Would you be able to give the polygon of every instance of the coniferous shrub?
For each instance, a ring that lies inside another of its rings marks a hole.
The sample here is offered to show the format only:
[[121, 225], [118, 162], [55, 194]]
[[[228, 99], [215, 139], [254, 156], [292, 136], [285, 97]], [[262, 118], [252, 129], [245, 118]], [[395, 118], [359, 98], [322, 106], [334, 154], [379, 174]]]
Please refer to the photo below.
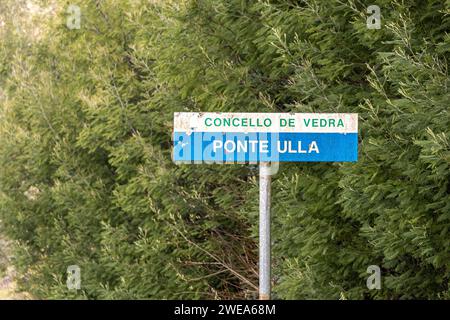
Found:
[[[450, 14], [448, 1], [376, 1], [382, 12], [381, 29], [368, 29], [366, 24], [368, 1], [349, 0], [265, 1], [216, 0], [108, 2], [83, 0], [59, 2], [40, 39], [28, 46], [27, 39], [10, 38], [1, 45], [0, 85], [5, 93], [0, 98], [0, 215], [3, 229], [16, 243], [16, 266], [29, 279], [22, 284], [39, 298], [254, 298], [257, 290], [257, 236], [258, 198], [257, 167], [248, 165], [175, 165], [171, 160], [172, 117], [176, 111], [285, 112], [357, 112], [360, 116], [358, 163], [284, 163], [273, 179], [273, 269], [275, 297], [287, 299], [363, 299], [449, 298], [450, 152], [449, 78], [448, 74]], [[80, 291], [69, 291], [66, 286], [66, 270], [69, 265], [80, 265], [82, 280]], [[82, 14], [81, 28], [72, 30], [65, 26], [69, 4], [79, 5]], [[368, 266], [379, 265], [382, 273], [382, 290], [367, 290]]]

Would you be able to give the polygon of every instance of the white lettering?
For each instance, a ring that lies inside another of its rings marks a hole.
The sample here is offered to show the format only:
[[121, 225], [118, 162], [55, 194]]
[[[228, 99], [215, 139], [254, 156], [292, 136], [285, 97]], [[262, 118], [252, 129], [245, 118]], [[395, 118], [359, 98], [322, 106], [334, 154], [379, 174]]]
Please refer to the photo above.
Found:
[[268, 141], [266, 140], [264, 140], [260, 142], [260, 153], [268, 153]]
[[217, 152], [217, 150], [222, 148], [223, 144], [221, 140], [214, 140], [213, 143], [213, 151], [216, 152]]
[[[227, 140], [224, 145], [224, 147], [225, 151], [229, 153], [233, 153], [234, 152], [236, 148], [236, 144], [231, 140]], [[231, 148], [226, 146], [230, 146], [231, 144]]]
[[317, 153], [321, 153], [319, 151], [318, 145], [317, 147], [317, 143], [316, 141], [312, 141], [310, 145], [309, 146], [309, 153], [312, 153], [313, 151]]
[[256, 152], [256, 144], [259, 142], [256, 140], [253, 140], [249, 141], [249, 142], [251, 146], [251, 152]]

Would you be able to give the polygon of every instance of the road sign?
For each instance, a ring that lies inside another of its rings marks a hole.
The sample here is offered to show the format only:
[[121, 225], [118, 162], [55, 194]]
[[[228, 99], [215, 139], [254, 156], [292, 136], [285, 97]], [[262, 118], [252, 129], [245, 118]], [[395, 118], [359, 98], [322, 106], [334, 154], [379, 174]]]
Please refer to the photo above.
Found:
[[198, 163], [208, 162], [225, 163], [260, 163], [259, 187], [260, 191], [259, 249], [259, 299], [264, 300], [270, 299], [271, 277], [270, 197], [271, 193], [271, 169], [270, 162], [320, 162], [324, 161], [341, 162], [352, 162], [357, 161], [358, 146], [358, 114], [342, 113], [189, 113], [182, 112], [174, 114], [174, 130], [173, 137], [174, 141], [173, 160], [177, 162]]
[[358, 115], [351, 113], [189, 113], [182, 112], [174, 114], [174, 148], [173, 159], [177, 162], [255, 163], [260, 162], [318, 162], [329, 161], [350, 162], [357, 161], [358, 143]]

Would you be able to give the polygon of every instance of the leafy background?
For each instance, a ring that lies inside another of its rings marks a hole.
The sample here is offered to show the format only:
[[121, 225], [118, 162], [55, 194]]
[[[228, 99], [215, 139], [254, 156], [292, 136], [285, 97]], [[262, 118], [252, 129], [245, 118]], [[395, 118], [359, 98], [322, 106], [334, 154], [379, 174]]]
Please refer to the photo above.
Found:
[[[171, 160], [173, 111], [275, 112], [359, 112], [360, 132], [358, 163], [283, 163], [273, 182], [273, 271], [274, 299], [450, 299], [450, 126], [449, 103], [450, 1], [268, 0], [101, 1], [87, 0], [55, 1], [35, 0], [31, 6], [30, 1], [0, 2], [0, 215], [2, 232], [14, 241], [14, 263], [21, 276], [21, 287], [39, 298], [118, 299], [251, 299], [257, 297], [257, 257], [258, 171], [254, 165], [175, 165]], [[71, 291], [66, 288], [67, 266], [80, 265], [82, 276], [82, 290]], [[368, 265], [380, 265], [382, 273], [382, 290], [367, 290]], [[366, 28], [367, 6], [379, 4], [382, 15], [381, 30]], [[68, 5], [79, 5], [82, 14], [80, 30], [66, 28]]]

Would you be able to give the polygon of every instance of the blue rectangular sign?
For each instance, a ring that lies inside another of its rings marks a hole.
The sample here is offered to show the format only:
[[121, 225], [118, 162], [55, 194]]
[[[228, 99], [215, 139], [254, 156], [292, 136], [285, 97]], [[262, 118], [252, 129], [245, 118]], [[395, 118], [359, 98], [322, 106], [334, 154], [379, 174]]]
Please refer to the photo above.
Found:
[[352, 162], [357, 161], [358, 151], [357, 114], [331, 114], [313, 113], [307, 114], [299, 113], [295, 114], [283, 113], [176, 113], [174, 124], [174, 139], [173, 160], [177, 162], [253, 163], [262, 162]]

